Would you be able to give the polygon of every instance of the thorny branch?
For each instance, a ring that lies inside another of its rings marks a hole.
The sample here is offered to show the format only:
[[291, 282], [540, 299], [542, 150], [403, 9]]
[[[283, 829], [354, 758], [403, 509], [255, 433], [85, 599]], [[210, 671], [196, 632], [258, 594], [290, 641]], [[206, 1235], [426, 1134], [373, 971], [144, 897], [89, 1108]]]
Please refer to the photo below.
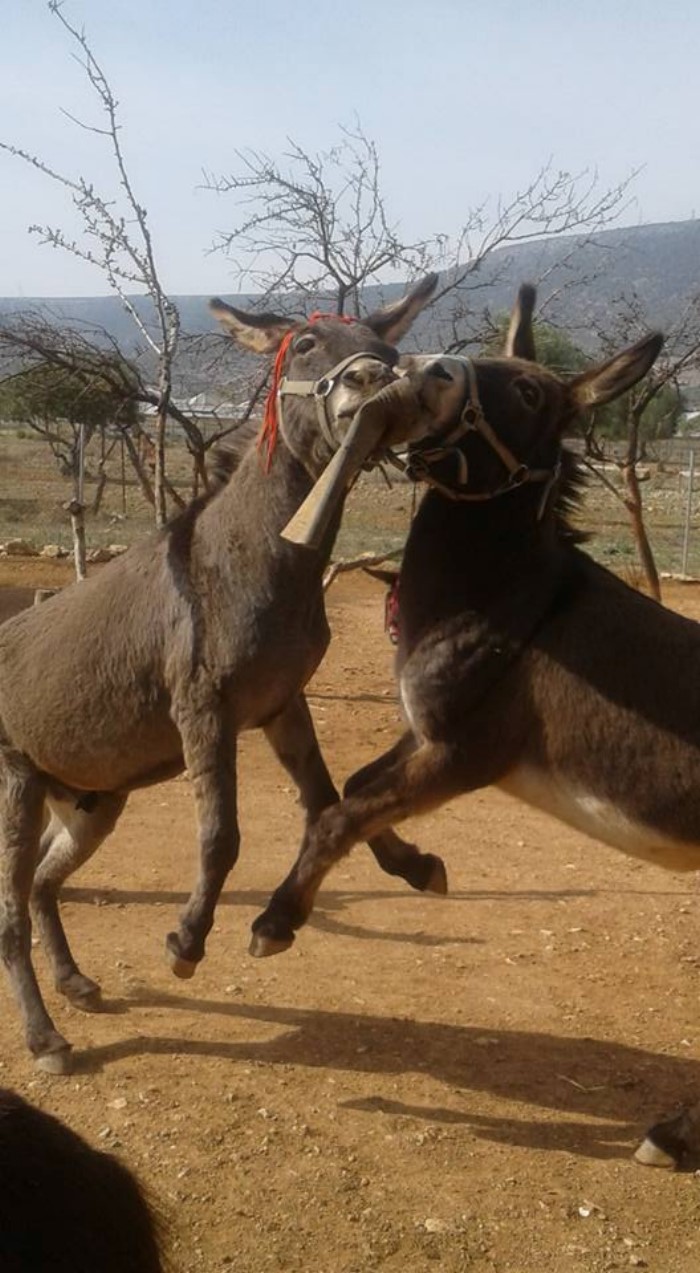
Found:
[[441, 270], [441, 283], [431, 305], [442, 302], [437, 344], [454, 353], [479, 340], [492, 321], [488, 311], [480, 312], [475, 304], [479, 291], [500, 281], [510, 270], [512, 261], [503, 248], [534, 239], [545, 240], [571, 235], [566, 251], [543, 268], [540, 284], [553, 277], [543, 308], [581, 277], [575, 268], [584, 248], [591, 249], [595, 233], [625, 211], [631, 177], [601, 192], [596, 173], [571, 174], [544, 166], [527, 186], [493, 208], [486, 204], [471, 209], [456, 234], [434, 234], [421, 239], [407, 239], [389, 215], [381, 189], [381, 168], [377, 147], [358, 123], [342, 131], [338, 145], [315, 155], [291, 140], [280, 161], [258, 151], [237, 152], [241, 170], [225, 176], [205, 175], [205, 187], [221, 194], [235, 194], [242, 214], [238, 225], [218, 237], [213, 249], [226, 252], [233, 260], [239, 284], [261, 289], [265, 303], [272, 294], [331, 298], [338, 312], [358, 311], [361, 290], [390, 271], [414, 276], [429, 270]]
[[257, 151], [237, 152], [242, 172], [218, 177], [205, 173], [205, 187], [220, 193], [236, 192], [245, 215], [234, 230], [220, 234], [213, 248], [232, 256], [240, 285], [252, 283], [263, 291], [262, 303], [273, 293], [294, 293], [331, 299], [340, 315], [349, 309], [358, 313], [361, 289], [387, 269], [401, 270], [413, 277], [423, 266], [428, 242], [406, 242], [388, 216], [381, 190], [381, 166], [377, 147], [357, 122], [353, 128], [342, 128], [339, 144], [315, 156], [290, 139], [281, 163]]

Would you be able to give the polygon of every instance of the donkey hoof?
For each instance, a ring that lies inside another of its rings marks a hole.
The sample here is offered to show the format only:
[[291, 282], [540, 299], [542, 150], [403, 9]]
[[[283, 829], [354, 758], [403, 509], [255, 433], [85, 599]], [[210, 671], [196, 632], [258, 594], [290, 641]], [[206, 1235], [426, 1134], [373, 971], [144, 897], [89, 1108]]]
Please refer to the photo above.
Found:
[[177, 977], [182, 980], [187, 980], [192, 978], [196, 972], [197, 966], [196, 962], [184, 959], [168, 949], [166, 952], [166, 957], [172, 972]]
[[676, 1159], [669, 1153], [656, 1144], [648, 1135], [634, 1154], [634, 1159], [642, 1165], [671, 1170], [675, 1169], [678, 1165]]
[[448, 892], [448, 880], [445, 866], [441, 858], [431, 855], [432, 861], [432, 868], [430, 873], [424, 886], [424, 891], [432, 893], [436, 895], [445, 896]]
[[187, 980], [193, 977], [197, 968], [197, 961], [185, 958], [180, 952], [180, 943], [178, 933], [169, 933], [166, 939], [166, 959], [174, 975], [180, 979]]
[[84, 1012], [95, 1013], [103, 1010], [103, 1004], [100, 986], [86, 977], [79, 975], [68, 980], [56, 987], [72, 1005]]
[[64, 1046], [36, 1056], [35, 1061], [37, 1068], [43, 1072], [54, 1075], [67, 1075], [73, 1072], [72, 1046], [66, 1043]]
[[72, 994], [67, 996], [72, 1005], [83, 1012], [90, 1013], [101, 1013], [104, 1009], [104, 1005], [101, 990], [99, 986], [95, 986], [93, 990], [88, 991], [78, 994]]
[[253, 957], [260, 958], [266, 957], [281, 953], [291, 947], [294, 942], [294, 935], [284, 938], [274, 937], [255, 930], [252, 935], [249, 947], [249, 952]]

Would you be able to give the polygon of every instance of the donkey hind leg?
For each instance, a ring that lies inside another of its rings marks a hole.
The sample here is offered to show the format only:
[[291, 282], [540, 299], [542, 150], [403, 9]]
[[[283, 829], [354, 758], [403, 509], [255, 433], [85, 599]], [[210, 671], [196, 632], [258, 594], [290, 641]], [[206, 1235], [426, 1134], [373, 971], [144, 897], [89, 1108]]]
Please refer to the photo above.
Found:
[[101, 793], [94, 797], [89, 811], [77, 808], [72, 800], [59, 800], [52, 796], [47, 800], [52, 815], [40, 841], [40, 862], [35, 874], [32, 892], [32, 904], [44, 949], [52, 968], [56, 988], [76, 1006], [86, 1011], [98, 1011], [101, 1007], [100, 986], [80, 972], [70, 949], [61, 921], [58, 902], [61, 886], [72, 873], [88, 860], [112, 830], [126, 803], [126, 797], [115, 793]]
[[304, 924], [310, 915], [318, 888], [331, 867], [359, 841], [383, 831], [392, 823], [439, 805], [468, 787], [452, 747], [427, 742], [397, 759], [396, 747], [377, 762], [372, 779], [355, 794], [327, 808], [307, 831], [300, 853], [292, 870], [273, 895], [265, 911], [254, 921], [251, 954], [261, 956], [277, 953], [293, 944], [295, 930]]
[[26, 767], [4, 757], [0, 761], [0, 846], [0, 952], [23, 1022], [27, 1044], [40, 1068], [53, 1073], [68, 1073], [71, 1068], [71, 1051], [69, 1043], [58, 1033], [45, 1007], [31, 961], [31, 925], [29, 903], [33, 877], [38, 857], [45, 791], [43, 782]]
[[644, 1165], [671, 1169], [680, 1166], [687, 1157], [696, 1161], [700, 1156], [700, 1101], [688, 1107], [672, 1118], [656, 1124], [649, 1131], [634, 1155], [636, 1160]]
[[[297, 786], [309, 823], [313, 823], [324, 809], [337, 801], [338, 795], [320, 750], [312, 719], [305, 696], [301, 693], [265, 727], [266, 736], [279, 760]], [[443, 861], [434, 855], [421, 853], [416, 846], [403, 840], [390, 828], [369, 839], [369, 846], [381, 868], [388, 874], [401, 877], [415, 889], [443, 894], [447, 892], [447, 879]], [[345, 789], [345, 794], [351, 794], [372, 775], [378, 762], [376, 761], [354, 775]], [[391, 754], [401, 754], [416, 747], [411, 733], [405, 735]]]
[[[368, 839], [368, 843], [378, 863], [387, 874], [401, 877], [415, 889], [445, 896], [448, 891], [447, 873], [443, 860], [437, 855], [422, 852], [414, 845], [400, 838], [393, 829], [389, 828], [379, 834]], [[365, 766], [350, 777], [344, 788], [344, 797], [358, 794], [373, 778], [390, 764], [413, 753], [419, 745], [412, 731], [407, 731], [393, 748], [385, 755]]]
[[200, 854], [200, 867], [197, 881], [180, 918], [178, 930], [168, 933], [166, 940], [166, 957], [174, 974], [183, 980], [192, 977], [204, 955], [206, 938], [213, 925], [216, 905], [227, 876], [237, 860], [240, 838], [237, 816], [236, 781], [236, 732], [228, 727], [217, 710], [201, 708], [175, 719], [182, 737], [185, 763], [193, 786], [198, 823]]

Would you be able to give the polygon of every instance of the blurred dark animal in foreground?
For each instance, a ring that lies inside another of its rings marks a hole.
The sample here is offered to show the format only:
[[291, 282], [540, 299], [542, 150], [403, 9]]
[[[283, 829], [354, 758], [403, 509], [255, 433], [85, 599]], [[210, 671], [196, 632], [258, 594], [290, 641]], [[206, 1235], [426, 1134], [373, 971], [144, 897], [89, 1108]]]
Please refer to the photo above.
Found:
[[0, 1088], [0, 1270], [4, 1273], [164, 1273], [165, 1266], [161, 1258], [159, 1225], [137, 1181], [127, 1168], [113, 1156], [96, 1150], [56, 1118], [32, 1106], [12, 1091]]

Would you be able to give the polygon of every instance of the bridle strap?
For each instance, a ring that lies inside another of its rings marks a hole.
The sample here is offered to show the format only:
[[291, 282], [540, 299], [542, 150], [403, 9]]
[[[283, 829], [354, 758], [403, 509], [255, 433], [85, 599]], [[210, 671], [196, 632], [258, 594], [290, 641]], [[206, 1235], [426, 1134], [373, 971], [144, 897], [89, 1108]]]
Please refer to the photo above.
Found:
[[283, 396], [314, 397], [318, 423], [323, 438], [334, 452], [337, 447], [337, 442], [333, 434], [326, 407], [326, 398], [317, 394], [317, 387], [323, 381], [302, 381], [283, 378], [280, 383], [277, 395], [277, 408], [283, 435], [287, 437], [285, 428], [283, 402]]
[[278, 411], [281, 424], [284, 425], [283, 412], [283, 400], [285, 396], [314, 397], [317, 417], [322, 436], [333, 452], [339, 446], [339, 440], [334, 434], [331, 419], [328, 412], [327, 401], [341, 376], [354, 363], [361, 359], [370, 358], [376, 361], [381, 361], [374, 352], [367, 351], [357, 351], [339, 362], [327, 373], [315, 381], [305, 380], [293, 380], [282, 376], [277, 393]]
[[[456, 426], [440, 439], [437, 446], [411, 457], [408, 467], [411, 475], [429, 485], [453, 501], [474, 502], [485, 502], [510, 492], [530, 483], [544, 483], [545, 487], [538, 511], [538, 521], [544, 515], [552, 489], [558, 480], [561, 470], [561, 456], [553, 469], [533, 469], [515, 457], [512, 452], [499, 438], [485, 416], [479, 396], [476, 371], [471, 358], [463, 358], [469, 383], [466, 400]], [[468, 480], [468, 462], [461, 448], [457, 444], [470, 432], [477, 432], [498, 456], [508, 473], [507, 481], [489, 492], [471, 492], [451, 487], [432, 476], [430, 466], [451, 455], [457, 459], [459, 470], [459, 486], [465, 486]]]

